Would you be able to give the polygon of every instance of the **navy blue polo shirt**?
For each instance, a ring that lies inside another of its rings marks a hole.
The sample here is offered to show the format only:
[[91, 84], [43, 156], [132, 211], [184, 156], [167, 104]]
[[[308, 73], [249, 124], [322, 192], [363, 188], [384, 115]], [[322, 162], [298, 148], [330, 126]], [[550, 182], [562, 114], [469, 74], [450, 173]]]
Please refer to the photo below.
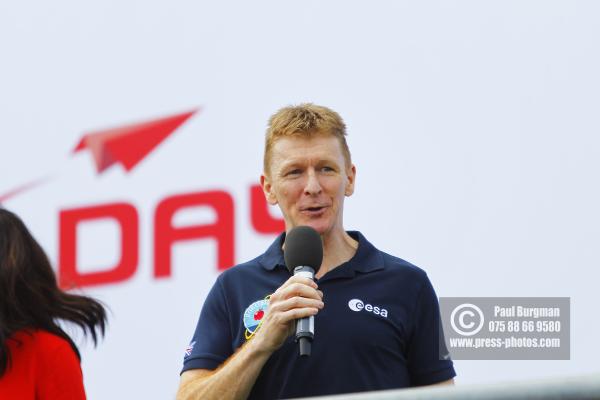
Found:
[[[277, 399], [408, 387], [432, 384], [453, 378], [455, 374], [452, 361], [439, 358], [439, 334], [440, 318], [437, 297], [425, 272], [412, 264], [378, 250], [359, 232], [348, 232], [358, 243], [357, 251], [352, 259], [330, 271], [317, 281], [319, 289], [323, 291], [325, 307], [315, 316], [315, 336], [310, 357], [299, 357], [297, 344], [292, 336], [272, 355], [262, 369], [250, 394], [249, 399]], [[218, 277], [205, 302], [190, 346], [186, 350], [182, 372], [191, 369], [215, 369], [226, 360], [256, 332], [268, 306], [267, 297], [291, 277], [284, 263], [282, 245], [286, 234], [281, 234], [265, 253], [253, 260], [236, 266], [224, 272]]]

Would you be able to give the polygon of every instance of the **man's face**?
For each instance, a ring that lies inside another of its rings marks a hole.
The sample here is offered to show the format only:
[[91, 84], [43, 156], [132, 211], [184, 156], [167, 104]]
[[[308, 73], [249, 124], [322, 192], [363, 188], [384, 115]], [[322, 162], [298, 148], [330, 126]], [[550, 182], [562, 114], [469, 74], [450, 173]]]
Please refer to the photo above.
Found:
[[278, 139], [273, 145], [269, 167], [269, 177], [261, 176], [261, 183], [269, 204], [278, 204], [284, 216], [287, 231], [296, 226], [305, 225], [313, 228], [322, 235], [337, 231], [343, 232], [343, 207], [344, 197], [352, 194], [354, 189], [355, 167], [347, 168], [340, 142], [336, 137], [323, 135], [310, 138], [290, 137]]

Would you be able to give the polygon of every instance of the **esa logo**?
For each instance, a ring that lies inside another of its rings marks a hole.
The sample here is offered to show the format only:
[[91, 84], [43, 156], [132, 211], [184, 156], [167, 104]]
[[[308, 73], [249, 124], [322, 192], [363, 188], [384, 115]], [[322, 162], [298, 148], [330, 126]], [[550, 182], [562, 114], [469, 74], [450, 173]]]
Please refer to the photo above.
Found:
[[352, 311], [359, 312], [363, 310], [370, 312], [376, 315], [380, 315], [386, 318], [388, 317], [388, 311], [384, 308], [383, 308], [369, 304], [365, 304], [362, 300], [358, 299], [353, 299], [348, 302], [349, 307]]

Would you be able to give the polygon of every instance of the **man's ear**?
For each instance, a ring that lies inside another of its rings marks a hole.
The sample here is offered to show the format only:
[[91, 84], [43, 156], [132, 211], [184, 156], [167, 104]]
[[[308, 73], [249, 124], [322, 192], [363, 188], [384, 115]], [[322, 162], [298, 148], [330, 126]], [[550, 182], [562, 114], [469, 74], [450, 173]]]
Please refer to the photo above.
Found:
[[275, 205], [278, 203], [275, 195], [272, 188], [272, 185], [269, 179], [266, 175], [262, 174], [260, 178], [260, 183], [266, 198], [267, 202], [271, 205]]
[[349, 197], [353, 194], [355, 185], [356, 173], [356, 168], [354, 164], [352, 164], [350, 168], [346, 171], [347, 177], [346, 176], [347, 182], [345, 192], [345, 196]]

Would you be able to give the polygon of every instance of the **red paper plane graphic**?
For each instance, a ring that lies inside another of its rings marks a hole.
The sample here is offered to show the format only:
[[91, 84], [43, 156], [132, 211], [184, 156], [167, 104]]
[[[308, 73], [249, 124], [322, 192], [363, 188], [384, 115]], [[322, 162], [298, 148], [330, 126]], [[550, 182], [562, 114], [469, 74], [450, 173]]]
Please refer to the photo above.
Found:
[[84, 135], [73, 152], [88, 149], [92, 152], [98, 174], [116, 163], [121, 163], [126, 171], [130, 171], [152, 151], [198, 110], [191, 111], [167, 117], [115, 128], [99, 131], [91, 132]]

